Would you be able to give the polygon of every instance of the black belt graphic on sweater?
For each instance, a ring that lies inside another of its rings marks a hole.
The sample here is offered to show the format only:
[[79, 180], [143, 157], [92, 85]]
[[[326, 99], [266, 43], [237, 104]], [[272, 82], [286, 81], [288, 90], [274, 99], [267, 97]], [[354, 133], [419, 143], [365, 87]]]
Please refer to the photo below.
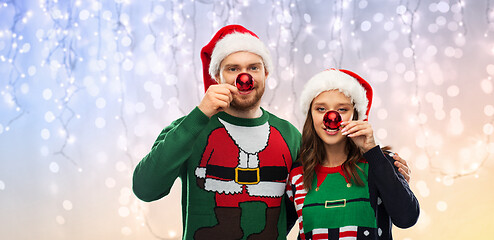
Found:
[[304, 208], [306, 207], [323, 206], [326, 208], [345, 207], [347, 203], [363, 201], [364, 202], [368, 202], [370, 201], [369, 198], [357, 198], [355, 199], [348, 199], [330, 200], [324, 202], [326, 203], [318, 203], [308, 204], [303, 206]]
[[258, 168], [243, 168], [235, 167], [237, 168], [226, 167], [214, 165], [207, 165], [206, 170], [206, 176], [210, 176], [227, 180], [233, 180], [240, 184], [256, 184], [262, 181], [285, 181], [288, 175], [288, 171], [286, 167], [280, 166], [266, 166]]

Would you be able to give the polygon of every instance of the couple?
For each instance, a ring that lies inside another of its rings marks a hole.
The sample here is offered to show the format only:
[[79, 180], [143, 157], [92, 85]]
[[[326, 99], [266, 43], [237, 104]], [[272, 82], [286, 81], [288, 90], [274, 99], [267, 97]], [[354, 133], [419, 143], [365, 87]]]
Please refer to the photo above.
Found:
[[[286, 235], [298, 219], [301, 239], [335, 239], [352, 236], [356, 239], [391, 239], [391, 224], [405, 228], [414, 225], [419, 216], [419, 204], [407, 183], [409, 179], [407, 163], [397, 156], [383, 150], [375, 143], [372, 128], [366, 120], [372, 103], [372, 89], [366, 81], [354, 73], [346, 70], [329, 69], [316, 75], [306, 84], [301, 95], [301, 107], [307, 116], [302, 135], [292, 124], [259, 107], [265, 88], [265, 81], [274, 68], [269, 51], [254, 33], [239, 25], [229, 25], [219, 30], [201, 52], [206, 93], [199, 105], [187, 115], [174, 121], [161, 132], [150, 151], [136, 167], [133, 177], [133, 190], [137, 197], [144, 201], [155, 201], [167, 195], [177, 177], [182, 179], [183, 239], [286, 239]], [[328, 112], [341, 118], [337, 128], [330, 128], [323, 119]]]

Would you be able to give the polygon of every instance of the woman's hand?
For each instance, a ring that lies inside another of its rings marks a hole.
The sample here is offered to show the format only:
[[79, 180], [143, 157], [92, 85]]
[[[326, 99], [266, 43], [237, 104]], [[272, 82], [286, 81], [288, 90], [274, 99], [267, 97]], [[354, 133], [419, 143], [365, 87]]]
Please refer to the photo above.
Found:
[[[350, 121], [346, 122], [342, 122], [342, 135], [348, 136], [353, 140], [355, 144], [366, 152], [368, 151], [377, 145], [374, 138], [373, 134], [373, 130], [370, 124], [366, 121]], [[398, 169], [398, 170], [404, 177], [409, 184], [410, 180], [411, 171], [406, 161], [400, 157], [397, 153], [392, 153], [391, 155], [395, 161], [394, 164]]]
[[341, 131], [342, 135], [350, 137], [356, 145], [362, 149], [366, 152], [373, 148], [377, 145], [374, 138], [373, 134], [373, 130], [371, 126], [368, 121], [349, 121], [347, 122], [342, 122], [341, 124], [343, 127]]

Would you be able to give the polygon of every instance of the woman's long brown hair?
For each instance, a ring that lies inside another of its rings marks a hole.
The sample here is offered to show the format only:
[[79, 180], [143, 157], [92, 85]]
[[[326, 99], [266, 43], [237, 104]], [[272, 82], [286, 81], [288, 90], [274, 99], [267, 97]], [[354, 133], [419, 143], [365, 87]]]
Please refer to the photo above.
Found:
[[[312, 113], [311, 114], [312, 104], [311, 103], [302, 132], [302, 138], [301, 149], [299, 159], [303, 168], [303, 176], [304, 188], [308, 191], [311, 189], [316, 167], [318, 165], [322, 165], [326, 157], [326, 153], [323, 142], [319, 137], [314, 129]], [[362, 168], [358, 167], [357, 162], [362, 159], [363, 153], [355, 143], [348, 137], [346, 141], [347, 160], [342, 165], [346, 179], [350, 179], [359, 186], [365, 185], [357, 171], [360, 171], [363, 173]], [[353, 120], [358, 119], [358, 114], [355, 110]]]

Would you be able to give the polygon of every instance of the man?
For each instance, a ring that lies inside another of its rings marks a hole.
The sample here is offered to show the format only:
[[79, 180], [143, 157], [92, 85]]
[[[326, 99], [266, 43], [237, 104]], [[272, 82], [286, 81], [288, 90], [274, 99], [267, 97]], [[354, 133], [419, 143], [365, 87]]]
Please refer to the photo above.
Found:
[[[142, 159], [135, 169], [133, 179], [133, 190], [137, 197], [144, 201], [154, 201], [167, 195], [177, 177], [181, 177], [182, 183], [183, 239], [286, 239], [287, 232], [295, 222], [296, 217], [294, 212], [285, 210], [284, 192], [289, 171], [298, 154], [300, 139], [300, 132], [287, 121], [279, 118], [260, 107], [261, 98], [264, 92], [266, 79], [273, 68], [269, 51], [254, 33], [238, 25], [229, 25], [219, 30], [210, 42], [201, 51], [203, 66], [204, 83], [206, 92], [199, 105], [186, 116], [178, 119], [164, 129], [155, 142], [150, 153]], [[253, 80], [253, 87], [239, 90], [234, 86], [238, 76], [246, 74]], [[402, 168], [408, 174], [408, 168], [403, 160]], [[287, 224], [287, 212], [294, 215]], [[287, 208], [294, 211], [291, 205]]]
[[[134, 172], [133, 187], [136, 196], [145, 201], [157, 200], [168, 194], [176, 177], [180, 177], [183, 184], [183, 205], [184, 239], [286, 239], [287, 229], [285, 205], [283, 198], [288, 172], [297, 155], [300, 142], [300, 133], [295, 127], [285, 120], [280, 119], [260, 107], [261, 99], [264, 92], [266, 79], [272, 70], [271, 57], [266, 47], [254, 33], [238, 25], [230, 25], [221, 29], [201, 51], [204, 71], [205, 95], [199, 105], [186, 116], [175, 121], [164, 129], [156, 141], [150, 153], [139, 163]], [[253, 78], [253, 88], [240, 90], [233, 85], [239, 73], [247, 73]]]

